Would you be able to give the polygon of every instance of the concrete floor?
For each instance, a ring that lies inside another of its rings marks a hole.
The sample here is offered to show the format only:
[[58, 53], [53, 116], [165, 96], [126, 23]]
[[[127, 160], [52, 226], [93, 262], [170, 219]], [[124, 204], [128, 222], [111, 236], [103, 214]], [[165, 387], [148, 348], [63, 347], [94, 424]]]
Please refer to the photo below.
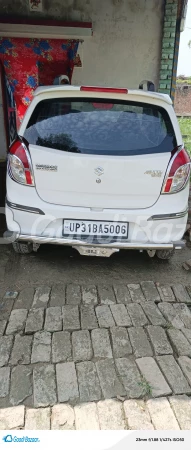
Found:
[[70, 247], [47, 245], [43, 245], [39, 248], [38, 252], [27, 255], [19, 255], [14, 252], [11, 244], [7, 245], [2, 245], [1, 237], [6, 227], [5, 222], [4, 215], [0, 214], [0, 289], [13, 288], [21, 288], [28, 285], [37, 286], [40, 284], [47, 284], [51, 285], [60, 283], [99, 284], [106, 284], [110, 285], [114, 283], [136, 283], [141, 281], [150, 280], [156, 282], [171, 284], [175, 283], [191, 284], [191, 273], [182, 268], [182, 263], [191, 258], [191, 246], [190, 242], [182, 251], [177, 251], [170, 261], [163, 261], [156, 258], [149, 258], [146, 252], [141, 253], [137, 251], [121, 251], [108, 258], [85, 257], [78, 254], [78, 252]]
[[14, 253], [11, 245], [0, 245], [0, 288], [19, 288], [29, 286], [36, 286], [40, 284], [47, 284], [51, 285], [59, 283], [99, 284], [128, 283], [134, 283], [147, 280], [151, 280], [155, 282], [165, 283], [173, 285], [173, 283], [182, 283], [187, 285], [191, 284], [191, 273], [186, 271], [182, 267], [182, 263], [191, 258], [191, 250], [187, 247], [181, 251], [177, 251], [170, 262], [156, 259], [150, 259], [146, 253], [140, 253], [136, 251], [123, 251], [113, 255], [109, 258], [100, 258], [79, 256], [78, 252], [69, 247], [46, 245], [41, 246], [37, 253], [33, 253], [28, 255], [19, 255]]

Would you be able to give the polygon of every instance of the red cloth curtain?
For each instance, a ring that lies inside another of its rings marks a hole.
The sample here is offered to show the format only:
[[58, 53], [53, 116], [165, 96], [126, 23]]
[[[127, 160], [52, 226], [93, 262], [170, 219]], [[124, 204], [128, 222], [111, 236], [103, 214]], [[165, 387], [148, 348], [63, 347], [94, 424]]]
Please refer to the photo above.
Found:
[[5, 70], [13, 92], [17, 108], [17, 111], [19, 122], [21, 122], [24, 114], [31, 101], [33, 95], [33, 91], [39, 86], [46, 85], [52, 85], [55, 78], [56, 77], [63, 74], [67, 74], [71, 80], [74, 64], [75, 57], [77, 52], [79, 41], [73, 40], [38, 39], [8, 38], [0, 38], [0, 58], [4, 65]]

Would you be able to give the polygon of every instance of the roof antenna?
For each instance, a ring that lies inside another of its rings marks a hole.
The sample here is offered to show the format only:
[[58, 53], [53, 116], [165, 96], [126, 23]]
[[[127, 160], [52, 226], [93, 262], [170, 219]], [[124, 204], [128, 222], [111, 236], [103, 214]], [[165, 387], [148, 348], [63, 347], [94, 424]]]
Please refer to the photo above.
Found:
[[[155, 92], [155, 86], [153, 82], [152, 81], [144, 80], [139, 84], [139, 89], [144, 90], [142, 89], [149, 91]], [[146, 89], [144, 89], [144, 85], [146, 85]]]

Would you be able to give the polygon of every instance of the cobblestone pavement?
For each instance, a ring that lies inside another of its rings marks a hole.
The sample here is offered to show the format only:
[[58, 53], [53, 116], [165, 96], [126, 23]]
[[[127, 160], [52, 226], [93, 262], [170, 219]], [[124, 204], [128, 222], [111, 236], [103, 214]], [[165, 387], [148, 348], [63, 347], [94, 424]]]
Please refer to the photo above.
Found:
[[76, 284], [30, 287], [17, 291], [3, 291], [0, 303], [0, 409], [0, 428], [24, 428], [24, 422], [26, 428], [50, 428], [50, 417], [52, 428], [69, 429], [97, 428], [106, 429], [153, 429], [191, 429], [191, 287], [178, 284], [172, 286], [146, 281], [139, 284], [96, 286], [92, 285], [80, 286]]
[[36, 408], [28, 408], [22, 405], [3, 409], [0, 409], [0, 430], [24, 429], [29, 430], [107, 430], [123, 430], [127, 429], [134, 430], [191, 430], [191, 399], [185, 395], [165, 397], [149, 399], [148, 401], [127, 399], [123, 402], [115, 399], [102, 400], [98, 402], [92, 402], [80, 404], [73, 407], [67, 403], [65, 404], [58, 404], [52, 407]]

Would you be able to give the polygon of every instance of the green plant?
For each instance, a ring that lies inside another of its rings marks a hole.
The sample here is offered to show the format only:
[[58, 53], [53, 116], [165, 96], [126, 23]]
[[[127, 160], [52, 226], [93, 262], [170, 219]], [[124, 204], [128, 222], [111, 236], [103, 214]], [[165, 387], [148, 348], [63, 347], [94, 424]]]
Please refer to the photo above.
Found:
[[152, 395], [152, 387], [148, 381], [143, 377], [142, 378], [141, 382], [137, 383], [140, 385], [138, 386], [141, 386], [143, 391], [143, 395], [147, 397], [151, 397]]
[[191, 157], [191, 118], [189, 117], [181, 117], [178, 119], [181, 131], [183, 138], [183, 140], [185, 144], [185, 146]]
[[174, 328], [171, 322], [166, 322], [166, 324], [162, 327], [168, 330], [169, 329], [170, 329]]

